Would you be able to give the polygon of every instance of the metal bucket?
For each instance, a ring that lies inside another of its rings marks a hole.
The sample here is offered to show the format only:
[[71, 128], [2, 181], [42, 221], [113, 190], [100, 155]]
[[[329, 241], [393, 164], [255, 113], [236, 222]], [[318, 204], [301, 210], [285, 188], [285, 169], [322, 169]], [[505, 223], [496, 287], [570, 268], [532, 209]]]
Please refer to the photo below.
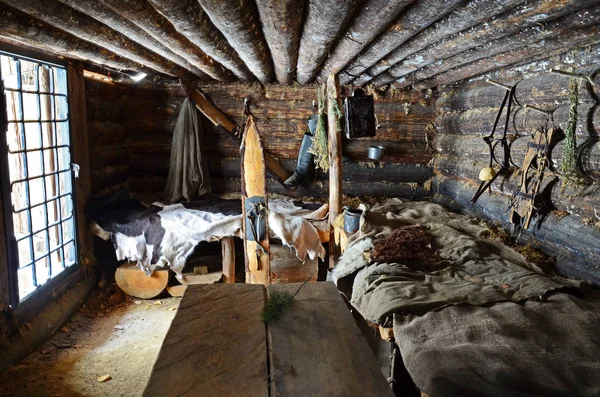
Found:
[[359, 209], [354, 209], [346, 208], [344, 215], [344, 231], [352, 234], [358, 231], [360, 226], [360, 219], [363, 211]]
[[380, 160], [383, 156], [385, 147], [383, 146], [370, 146], [368, 152], [368, 157], [373, 160]]

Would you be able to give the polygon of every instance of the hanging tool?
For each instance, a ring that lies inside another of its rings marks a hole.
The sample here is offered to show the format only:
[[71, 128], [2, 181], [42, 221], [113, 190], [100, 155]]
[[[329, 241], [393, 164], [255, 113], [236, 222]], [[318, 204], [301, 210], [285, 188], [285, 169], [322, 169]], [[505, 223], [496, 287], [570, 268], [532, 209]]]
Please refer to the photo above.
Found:
[[[511, 114], [511, 109], [514, 98], [515, 86], [511, 87], [498, 83], [492, 81], [488, 79], [487, 82], [500, 87], [506, 90], [504, 98], [496, 116], [493, 127], [489, 135], [484, 137], [483, 140], [488, 146], [490, 153], [488, 167], [484, 168], [480, 171], [480, 176], [481, 182], [475, 194], [471, 200], [472, 203], [475, 203], [488, 187], [491, 193], [491, 185], [500, 174], [509, 169], [511, 163], [510, 148], [510, 144], [507, 137], [508, 126]], [[506, 107], [506, 116], [502, 138], [496, 138], [494, 134], [505, 107]], [[499, 144], [503, 151], [503, 155], [502, 159], [498, 160], [495, 154], [495, 149]], [[494, 162], [500, 166], [499, 172], [493, 169]]]

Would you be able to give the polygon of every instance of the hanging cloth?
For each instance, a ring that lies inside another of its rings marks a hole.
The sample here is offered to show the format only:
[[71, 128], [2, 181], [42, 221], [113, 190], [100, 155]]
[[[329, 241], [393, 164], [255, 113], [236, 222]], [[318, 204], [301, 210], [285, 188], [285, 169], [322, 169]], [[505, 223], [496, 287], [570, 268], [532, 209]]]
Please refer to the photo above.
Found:
[[183, 103], [174, 131], [172, 142], [169, 172], [164, 194], [164, 198], [167, 202], [172, 203], [184, 198], [188, 201], [211, 192], [210, 182], [206, 160], [202, 152], [203, 130], [199, 115], [193, 103], [187, 97]]

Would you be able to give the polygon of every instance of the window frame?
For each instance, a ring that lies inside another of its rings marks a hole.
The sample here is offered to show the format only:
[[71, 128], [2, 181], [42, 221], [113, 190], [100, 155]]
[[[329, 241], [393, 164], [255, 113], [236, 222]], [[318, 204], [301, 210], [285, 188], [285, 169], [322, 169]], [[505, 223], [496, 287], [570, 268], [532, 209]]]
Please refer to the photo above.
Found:
[[[6, 137], [2, 136], [0, 140], [0, 194], [2, 198], [2, 205], [4, 225], [4, 238], [6, 245], [6, 264], [8, 277], [9, 299], [9, 306], [17, 316], [31, 317], [37, 311], [41, 305], [46, 305], [48, 301], [60, 295], [73, 274], [80, 269], [79, 257], [81, 250], [78, 229], [78, 213], [76, 179], [71, 171], [71, 186], [73, 229], [73, 238], [75, 249], [75, 263], [65, 268], [58, 274], [52, 277], [20, 301], [19, 294], [18, 278], [19, 260], [19, 255], [13, 220], [13, 207], [11, 195], [11, 184], [8, 166], [8, 157], [9, 149]], [[67, 120], [69, 131], [69, 143], [70, 163], [75, 164], [72, 116], [71, 109], [71, 82], [69, 78], [69, 70], [67, 61], [10, 45], [0, 45], [0, 54], [51, 67], [59, 67], [64, 69], [67, 74], [67, 92], [66, 96], [67, 110]], [[4, 82], [0, 77], [0, 126], [1, 134], [5, 135], [8, 128], [8, 121], [6, 95]]]

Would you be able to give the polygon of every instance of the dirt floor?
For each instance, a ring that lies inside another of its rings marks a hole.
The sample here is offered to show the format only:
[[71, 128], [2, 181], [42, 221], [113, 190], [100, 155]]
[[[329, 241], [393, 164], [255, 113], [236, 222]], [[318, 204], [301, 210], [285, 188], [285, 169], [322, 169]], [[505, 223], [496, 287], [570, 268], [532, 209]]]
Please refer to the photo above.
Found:
[[[11, 396], [141, 396], [163, 340], [176, 311], [180, 299], [168, 296], [150, 300], [140, 300], [127, 297], [115, 287], [95, 290], [84, 306], [58, 331], [41, 346], [18, 364], [0, 375], [0, 395], [4, 397]], [[112, 379], [103, 382], [98, 379], [108, 374]]]

